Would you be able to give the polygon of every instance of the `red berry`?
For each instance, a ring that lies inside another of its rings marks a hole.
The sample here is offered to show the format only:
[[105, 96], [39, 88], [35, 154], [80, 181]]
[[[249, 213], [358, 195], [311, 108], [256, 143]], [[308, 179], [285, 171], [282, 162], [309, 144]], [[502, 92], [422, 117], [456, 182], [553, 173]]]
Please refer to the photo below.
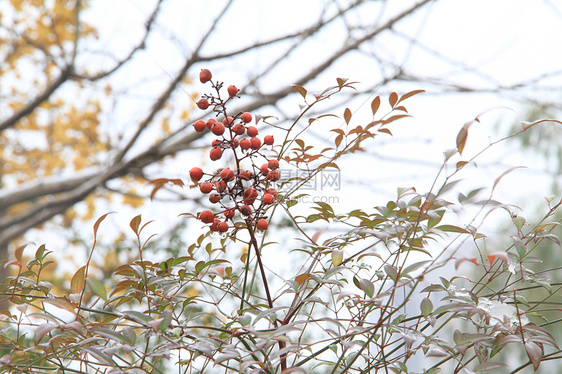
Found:
[[232, 131], [237, 135], [243, 135], [245, 132], [246, 131], [244, 125], [240, 123], [237, 124], [236, 124], [232, 127]]
[[240, 179], [245, 180], [245, 181], [249, 180], [253, 178], [253, 173], [251, 171], [245, 170], [243, 171], [241, 171], [239, 175]]
[[269, 145], [273, 145], [274, 143], [274, 139], [273, 135], [266, 135], [264, 138], [264, 144]]
[[259, 219], [256, 225], [256, 228], [261, 231], [263, 231], [267, 230], [268, 226], [268, 222], [267, 220], [262, 218], [263, 219]]
[[235, 175], [233, 171], [229, 168], [226, 168], [221, 171], [220, 176], [221, 177], [223, 181], [228, 182], [234, 179]]
[[219, 223], [218, 227], [218, 231], [220, 232], [224, 232], [228, 231], [229, 226], [227, 222], [223, 221]]
[[207, 223], [213, 223], [215, 218], [214, 214], [212, 211], [208, 210], [205, 210], [201, 212], [199, 217], [202, 222]]
[[211, 149], [210, 154], [210, 159], [213, 161], [215, 161], [221, 158], [222, 156], [223, 151], [222, 149], [218, 147], [215, 147]]
[[275, 159], [272, 159], [268, 161], [268, 165], [269, 169], [273, 170], [279, 168], [279, 161]]
[[268, 164], [263, 164], [260, 168], [260, 169], [264, 174], [268, 174], [269, 172]]
[[193, 167], [189, 172], [190, 178], [195, 182], [199, 181], [202, 177], [203, 175], [203, 171], [202, 169], [198, 167]]
[[245, 138], [241, 140], [240, 141], [240, 147], [242, 150], [246, 150], [250, 148], [251, 146], [251, 141], [249, 139]]
[[211, 129], [211, 126], [218, 121], [215, 120], [217, 119], [211, 118], [207, 120], [206, 124], [207, 128]]
[[237, 148], [238, 147], [240, 142], [239, 143], [238, 139], [232, 139], [230, 143], [233, 148]]
[[257, 127], [253, 126], [249, 126], [247, 129], [247, 132], [248, 136], [253, 137], [257, 136], [258, 135], [258, 131]]
[[241, 117], [242, 121], [246, 123], [247, 123], [251, 122], [252, 118], [252, 115], [250, 113], [246, 112], [241, 115]]
[[216, 182], [215, 189], [220, 193], [224, 192], [227, 188], [227, 186], [226, 182], [221, 180], [221, 181]]
[[202, 69], [199, 76], [200, 80], [200, 82], [204, 84], [205, 83], [212, 79], [212, 74], [210, 70], [206, 69]]
[[213, 188], [213, 186], [211, 183], [207, 182], [206, 182], [199, 185], [200, 191], [205, 194], [207, 194], [211, 192]]
[[264, 193], [263, 200], [262, 198], [263, 203], [269, 205], [269, 204], [273, 204], [275, 200], [275, 198], [272, 194], [266, 193], [265, 195]]
[[248, 187], [244, 192], [243, 197], [243, 202], [250, 205], [254, 203], [258, 195], [257, 191], [252, 187]]
[[203, 98], [197, 102], [198, 109], [206, 110], [209, 106], [210, 105], [207, 99]]
[[213, 148], [214, 147], [218, 147], [220, 146], [222, 142], [220, 140], [214, 139], [211, 144]]
[[271, 170], [273, 171], [269, 171], [268, 175], [267, 173], [267, 178], [268, 180], [273, 182], [276, 181], [280, 179], [280, 171], [278, 170]]
[[230, 97], [231, 98], [236, 96], [238, 92], [239, 91], [237, 87], [233, 85], [230, 85], [227, 90]]
[[227, 208], [224, 212], [224, 216], [228, 219], [229, 219], [233, 218], [235, 214], [235, 210], [231, 208]]
[[230, 127], [233, 123], [233, 118], [229, 116], [230, 117], [225, 118], [222, 122], [226, 127]]
[[248, 205], [242, 205], [240, 208], [240, 212], [245, 216], [249, 216], [251, 214], [252, 210], [252, 208]]
[[218, 231], [219, 229], [219, 225], [221, 222], [220, 220], [215, 218], [212, 223], [210, 229], [212, 231]]
[[221, 197], [218, 193], [214, 193], [209, 196], [209, 201], [214, 204], [214, 203], [218, 203], [220, 201]]
[[220, 122], [216, 122], [211, 126], [211, 130], [213, 133], [214, 134], [218, 136], [223, 134], [225, 130], [225, 126], [221, 123]]
[[193, 125], [196, 131], [198, 132], [202, 132], [206, 129], [206, 125], [205, 121], [201, 120], [197, 120]]
[[274, 196], [276, 199], [278, 195], [278, 191], [274, 188], [267, 188], [265, 191], [266, 194], [270, 194]]
[[252, 137], [250, 140], [250, 142], [251, 148], [256, 150], [260, 148], [261, 146], [261, 140], [257, 137]]

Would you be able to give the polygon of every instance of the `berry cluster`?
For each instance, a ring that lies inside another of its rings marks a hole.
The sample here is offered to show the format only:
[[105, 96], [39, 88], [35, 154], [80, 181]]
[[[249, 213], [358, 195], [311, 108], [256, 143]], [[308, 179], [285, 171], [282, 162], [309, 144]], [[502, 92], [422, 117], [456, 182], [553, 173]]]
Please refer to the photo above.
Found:
[[[227, 102], [236, 97], [240, 91], [233, 84], [227, 88], [228, 98], [223, 99], [220, 94], [224, 83], [212, 81], [212, 73], [207, 69], [202, 69], [200, 75], [201, 84], [210, 82], [216, 93], [212, 95], [205, 94], [196, 104], [200, 109], [205, 110], [211, 107], [216, 115], [224, 117], [222, 121], [212, 118], [206, 121], [198, 120], [193, 125], [197, 132], [211, 131], [216, 137], [212, 142], [209, 156], [212, 161], [219, 160], [226, 151], [232, 151], [236, 166], [232, 168], [225, 168], [211, 174], [206, 173], [199, 167], [192, 168], [189, 173], [192, 181], [196, 183], [203, 194], [209, 195], [209, 201], [214, 204], [219, 204], [222, 211], [216, 214], [210, 210], [203, 210], [197, 217], [203, 222], [210, 225], [210, 231], [225, 233], [235, 226], [234, 219], [237, 213], [246, 223], [259, 231], [265, 231], [268, 227], [268, 221], [264, 215], [266, 207], [274, 203], [278, 195], [274, 183], [280, 179], [279, 162], [276, 158], [268, 159], [262, 152], [274, 144], [274, 137], [270, 135], [263, 136], [263, 141], [258, 136], [257, 122], [252, 126], [253, 117], [249, 112], [241, 113], [233, 117], [227, 115], [226, 108]], [[258, 168], [255, 161], [258, 157], [265, 158], [267, 162]], [[241, 164], [246, 161], [251, 165], [249, 169], [242, 169]], [[225, 218], [220, 219], [221, 215]]]

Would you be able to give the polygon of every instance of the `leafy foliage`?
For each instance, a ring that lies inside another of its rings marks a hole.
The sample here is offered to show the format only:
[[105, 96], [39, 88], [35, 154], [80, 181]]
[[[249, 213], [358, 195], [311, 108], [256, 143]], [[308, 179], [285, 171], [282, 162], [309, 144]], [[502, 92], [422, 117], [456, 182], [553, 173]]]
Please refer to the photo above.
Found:
[[[398, 188], [396, 197], [381, 205], [339, 212], [328, 203], [318, 202], [304, 210], [298, 199], [302, 185], [327, 168], [337, 168], [339, 159], [361, 151], [364, 142], [392, 134], [390, 127], [408, 114], [403, 102], [421, 91], [389, 95], [390, 111], [380, 116], [381, 98], [372, 100], [373, 121], [365, 125], [355, 124], [352, 110], [344, 109], [342, 127], [334, 128], [334, 146], [318, 150], [302, 136], [307, 129], [333, 114], [306, 119], [312, 107], [345, 89], [353, 89], [353, 83], [339, 78], [336, 84], [307, 102], [297, 119], [285, 129], [284, 140], [271, 148], [277, 151], [277, 159], [308, 172], [294, 181], [254, 177], [252, 188], [261, 191], [274, 185], [280, 194], [273, 204], [247, 203], [256, 209], [245, 215], [237, 201], [249, 198], [235, 187], [241, 180], [240, 158], [247, 157], [257, 174], [260, 147], [244, 151], [234, 146], [237, 136], [217, 131], [223, 152], [232, 152], [235, 173], [207, 173], [216, 190], [220, 180], [235, 183], [222, 188], [221, 210], [234, 209], [241, 214], [227, 216], [228, 229], [218, 236], [212, 219], [179, 255], [158, 262], [147, 257], [145, 251], [153, 237], [144, 233], [150, 224], [137, 215], [129, 224], [137, 240], [138, 259], [113, 268], [112, 285], [101, 282], [90, 271], [90, 261], [105, 215], [94, 224], [94, 239], [88, 262], [74, 273], [65, 292], [56, 291], [42, 276], [51, 255], [45, 245], [38, 247], [32, 260], [23, 264], [24, 246], [17, 251], [13, 260], [2, 265], [15, 267], [18, 273], [2, 280], [0, 292], [14, 307], [2, 312], [0, 343], [0, 368], [7, 373], [47, 372], [162, 373], [174, 366], [181, 372], [295, 373], [300, 372], [353, 373], [376, 372], [409, 373], [420, 368], [418, 359], [424, 357], [425, 373], [485, 372], [499, 368], [515, 373], [530, 367], [537, 371], [544, 361], [558, 358], [560, 350], [548, 329], [559, 320], [543, 320], [545, 310], [560, 306], [547, 304], [560, 290], [560, 285], [550, 283], [547, 276], [552, 269], [538, 269], [533, 253], [543, 241], [561, 242], [552, 232], [561, 223], [552, 219], [562, 203], [549, 199], [547, 212], [538, 224], [528, 223], [508, 206], [493, 200], [493, 190], [507, 172], [497, 178], [489, 196], [481, 199], [482, 188], [460, 193], [455, 202], [451, 195], [460, 186], [458, 176], [469, 161], [460, 159], [448, 175], [446, 166], [462, 156], [469, 129], [466, 125], [458, 136], [456, 151], [449, 151], [431, 190], [420, 193], [414, 188]], [[268, 240], [275, 235], [270, 226], [261, 237], [253, 224], [266, 215], [271, 223], [281, 213], [291, 222], [292, 250], [277, 248], [291, 269], [278, 268], [271, 250], [279, 245]], [[489, 249], [482, 224], [489, 213], [498, 209], [506, 212], [514, 228], [512, 246]], [[239, 115], [228, 121], [229, 100], [220, 99], [222, 83], [213, 83], [217, 95], [205, 95], [218, 115], [226, 117], [229, 132]], [[501, 354], [518, 346], [528, 358], [507, 369]], [[153, 195], [168, 182], [180, 188], [186, 185], [182, 180], [164, 178], [152, 181]], [[478, 208], [469, 224], [456, 223], [458, 209]], [[461, 271], [468, 266], [479, 269], [479, 277], [463, 277]], [[328, 222], [332, 234], [316, 230], [315, 222]], [[204, 220], [203, 214], [185, 213], [185, 220]], [[309, 91], [298, 85], [295, 89], [307, 100]], [[539, 287], [547, 292], [541, 300], [534, 297]], [[471, 246], [479, 252], [475, 258], [466, 254]], [[194, 172], [195, 187], [202, 176]], [[296, 124], [305, 121], [304, 131]], [[444, 269], [454, 269], [450, 277]]]

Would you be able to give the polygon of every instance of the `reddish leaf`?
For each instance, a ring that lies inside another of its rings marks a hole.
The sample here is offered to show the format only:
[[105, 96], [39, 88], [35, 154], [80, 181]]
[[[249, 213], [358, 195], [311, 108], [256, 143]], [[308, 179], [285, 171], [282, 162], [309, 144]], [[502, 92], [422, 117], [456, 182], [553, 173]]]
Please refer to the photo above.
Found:
[[403, 95], [402, 96], [398, 101], [398, 103], [399, 103], [411, 97], [420, 93], [422, 93], [426, 91], [424, 90], [416, 90], [409, 92]]
[[372, 111], [374, 117], [375, 115], [378, 110], [380, 106], [381, 100], [379, 96], [378, 96], [374, 98], [371, 104], [371, 107]]
[[392, 92], [389, 97], [389, 103], [392, 108], [394, 108], [398, 101], [398, 96], [396, 92]]
[[99, 226], [104, 219], [110, 214], [115, 213], [113, 212], [108, 212], [100, 217], [95, 223], [93, 227], [94, 235], [94, 240], [96, 239], [97, 233]]
[[344, 112], [344, 119], [347, 125], [348, 123], [349, 125], [350, 120], [352, 116], [351, 110], [348, 108], [346, 108]]
[[296, 85], [293, 85], [292, 88], [294, 89], [304, 97], [302, 98], [305, 98], [307, 94], [307, 90], [304, 87]]
[[139, 234], [139, 228], [141, 221], [141, 215], [137, 215], [137, 216], [133, 218], [130, 222], [130, 226], [134, 233], [138, 236]]

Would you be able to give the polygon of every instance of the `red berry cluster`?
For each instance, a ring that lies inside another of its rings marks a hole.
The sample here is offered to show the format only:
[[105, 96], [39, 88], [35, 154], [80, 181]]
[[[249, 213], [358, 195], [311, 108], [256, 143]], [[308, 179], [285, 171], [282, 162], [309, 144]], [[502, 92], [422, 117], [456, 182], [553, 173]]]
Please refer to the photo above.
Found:
[[[208, 174], [198, 167], [192, 168], [189, 173], [193, 182], [197, 183], [201, 192], [208, 195], [211, 203], [220, 205], [222, 212], [216, 214], [209, 210], [204, 210], [198, 215], [201, 221], [210, 225], [210, 231], [225, 233], [234, 225], [234, 219], [237, 213], [250, 225], [261, 231], [265, 231], [268, 227], [268, 220], [263, 216], [266, 206], [275, 203], [278, 193], [273, 184], [280, 179], [279, 162], [276, 158], [268, 159], [262, 153], [266, 146], [272, 146], [275, 138], [271, 135], [266, 135], [263, 140], [258, 137], [258, 126], [249, 124], [253, 121], [251, 113], [240, 113], [234, 117], [228, 116], [226, 109], [227, 102], [236, 97], [239, 91], [237, 87], [232, 85], [227, 88], [228, 98], [224, 99], [220, 95], [223, 84], [218, 82], [213, 82], [211, 72], [207, 69], [202, 69], [200, 75], [200, 82], [205, 83], [210, 82], [217, 93], [213, 95], [205, 95], [196, 103], [200, 109], [205, 110], [211, 107], [217, 116], [224, 116], [222, 122], [210, 117], [207, 121], [199, 120], [192, 125], [197, 132], [210, 131], [217, 137], [212, 141], [209, 156], [212, 161], [219, 160], [225, 151], [233, 151], [236, 168], [225, 168], [215, 173]], [[264, 157], [268, 162], [258, 168], [255, 162], [256, 157]], [[249, 160], [251, 164], [251, 169], [241, 169], [240, 164], [245, 160]], [[221, 215], [225, 217], [220, 219]]]

